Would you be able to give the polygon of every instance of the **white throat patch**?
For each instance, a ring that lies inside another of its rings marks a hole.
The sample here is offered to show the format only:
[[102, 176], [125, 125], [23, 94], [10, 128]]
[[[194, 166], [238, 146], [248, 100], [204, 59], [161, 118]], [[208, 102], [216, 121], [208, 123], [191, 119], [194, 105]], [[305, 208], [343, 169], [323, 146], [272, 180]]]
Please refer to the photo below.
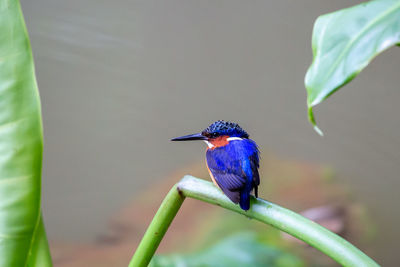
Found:
[[210, 141], [209, 143], [206, 139], [205, 142], [208, 146], [210, 148], [214, 147], [214, 146]]
[[[244, 140], [242, 138], [238, 137], [230, 137], [226, 139], [228, 142], [230, 141], [239, 140], [237, 141]], [[208, 147], [211, 148], [215, 147], [215, 145], [214, 145], [210, 142], [206, 140], [204, 140]]]
[[244, 140], [242, 138], [238, 137], [230, 137], [226, 139], [228, 140], [227, 141], [241, 140]]

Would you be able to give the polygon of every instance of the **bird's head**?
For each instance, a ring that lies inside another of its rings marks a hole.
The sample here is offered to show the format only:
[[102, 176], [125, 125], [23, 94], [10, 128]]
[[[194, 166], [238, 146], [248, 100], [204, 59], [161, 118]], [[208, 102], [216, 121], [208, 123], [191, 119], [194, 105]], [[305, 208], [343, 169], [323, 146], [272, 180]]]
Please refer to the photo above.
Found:
[[188, 135], [183, 136], [171, 139], [171, 141], [182, 141], [201, 140], [205, 141], [210, 147], [214, 147], [223, 145], [229, 143], [229, 141], [234, 140], [246, 139], [250, 137], [249, 136], [246, 131], [245, 131], [236, 123], [220, 120], [213, 123], [206, 129], [199, 133]]

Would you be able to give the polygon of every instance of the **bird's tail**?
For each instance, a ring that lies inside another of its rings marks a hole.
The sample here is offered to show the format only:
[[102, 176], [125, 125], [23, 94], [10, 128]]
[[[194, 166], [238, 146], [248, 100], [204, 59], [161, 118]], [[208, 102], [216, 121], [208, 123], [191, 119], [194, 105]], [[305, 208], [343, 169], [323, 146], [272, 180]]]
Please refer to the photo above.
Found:
[[240, 192], [240, 202], [239, 202], [241, 209], [245, 210], [249, 210], [250, 206], [250, 192], [246, 190], [244, 190]]

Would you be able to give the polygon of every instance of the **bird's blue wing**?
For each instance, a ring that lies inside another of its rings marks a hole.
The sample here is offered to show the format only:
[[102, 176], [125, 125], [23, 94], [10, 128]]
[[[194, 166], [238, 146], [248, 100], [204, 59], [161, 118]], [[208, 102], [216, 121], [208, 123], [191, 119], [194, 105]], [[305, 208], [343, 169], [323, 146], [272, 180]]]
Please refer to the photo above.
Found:
[[258, 173], [259, 163], [259, 154], [257, 150], [257, 153], [252, 154], [250, 157], [250, 167], [252, 171], [252, 178], [254, 189], [255, 196], [257, 199], [258, 195], [258, 187], [260, 183], [259, 172]]
[[258, 165], [259, 167], [258, 150], [254, 142], [248, 139], [245, 139], [240, 141], [232, 141], [227, 145], [225, 146], [207, 150], [207, 155], [206, 155], [208, 167], [218, 185], [225, 194], [235, 203], [239, 203], [241, 200], [241, 193], [245, 192], [248, 196], [253, 187], [257, 195], [257, 191], [256, 189], [259, 184]]

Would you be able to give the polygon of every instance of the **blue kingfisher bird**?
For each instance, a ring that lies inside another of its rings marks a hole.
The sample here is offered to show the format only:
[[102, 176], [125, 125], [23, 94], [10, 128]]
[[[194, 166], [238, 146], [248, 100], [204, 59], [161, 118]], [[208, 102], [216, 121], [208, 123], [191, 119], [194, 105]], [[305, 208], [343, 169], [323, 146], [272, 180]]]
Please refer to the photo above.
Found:
[[210, 176], [215, 185], [220, 188], [229, 199], [236, 204], [238, 203], [243, 210], [248, 210], [250, 207], [250, 194], [253, 189], [256, 197], [258, 197], [258, 186], [260, 182], [258, 170], [259, 166], [259, 152], [258, 147], [254, 141], [250, 139], [248, 133], [241, 128], [238, 124], [226, 121], [220, 120], [213, 123], [207, 128], [200, 133], [188, 135], [171, 139], [171, 141], [182, 141], [201, 140], [205, 141], [208, 146], [206, 153], [206, 161]]

